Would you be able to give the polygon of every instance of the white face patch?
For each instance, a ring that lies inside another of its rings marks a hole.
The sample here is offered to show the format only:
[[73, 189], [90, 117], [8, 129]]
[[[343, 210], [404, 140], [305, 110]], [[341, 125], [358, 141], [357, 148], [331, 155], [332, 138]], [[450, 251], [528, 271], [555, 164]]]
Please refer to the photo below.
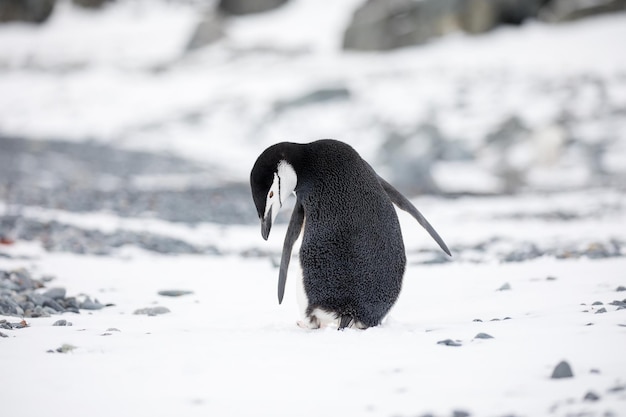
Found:
[[264, 215], [266, 218], [271, 208], [272, 212], [272, 223], [273, 223], [280, 209], [290, 194], [294, 191], [297, 184], [297, 176], [294, 169], [288, 162], [282, 160], [278, 163], [277, 172], [275, 172], [272, 184], [268, 192], [266, 199], [265, 211]]

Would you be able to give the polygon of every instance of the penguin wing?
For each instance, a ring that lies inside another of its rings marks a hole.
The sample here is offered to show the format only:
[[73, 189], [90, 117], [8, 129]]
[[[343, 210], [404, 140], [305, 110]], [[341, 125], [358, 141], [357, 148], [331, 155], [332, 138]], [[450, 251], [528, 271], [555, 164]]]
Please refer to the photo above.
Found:
[[379, 181], [383, 187], [383, 188], [394, 204], [395, 204], [401, 209], [412, 215], [418, 222], [422, 226], [438, 244], [443, 251], [450, 256], [452, 256], [447, 246], [443, 240], [427, 220], [409, 200], [390, 184], [378, 175]]
[[278, 290], [278, 296], [279, 304], [281, 304], [283, 299], [284, 294], [288, 268], [291, 256], [293, 246], [301, 231], [304, 219], [304, 208], [298, 200], [295, 205], [286, 234], [283, 248], [279, 273]]

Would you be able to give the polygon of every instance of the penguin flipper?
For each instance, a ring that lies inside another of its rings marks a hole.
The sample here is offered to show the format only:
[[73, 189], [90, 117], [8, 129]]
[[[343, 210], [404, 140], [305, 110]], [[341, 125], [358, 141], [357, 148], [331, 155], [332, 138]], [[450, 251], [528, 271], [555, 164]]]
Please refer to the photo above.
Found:
[[278, 289], [278, 296], [279, 304], [281, 304], [283, 299], [286, 282], [289, 263], [293, 246], [301, 231], [304, 219], [304, 208], [297, 200], [295, 205], [286, 234], [282, 252], [279, 274]]
[[378, 178], [383, 188], [394, 204], [395, 204], [401, 209], [412, 215], [418, 222], [422, 226], [438, 244], [443, 251], [450, 256], [452, 256], [447, 246], [443, 240], [427, 220], [410, 201], [389, 183], [379, 176]]

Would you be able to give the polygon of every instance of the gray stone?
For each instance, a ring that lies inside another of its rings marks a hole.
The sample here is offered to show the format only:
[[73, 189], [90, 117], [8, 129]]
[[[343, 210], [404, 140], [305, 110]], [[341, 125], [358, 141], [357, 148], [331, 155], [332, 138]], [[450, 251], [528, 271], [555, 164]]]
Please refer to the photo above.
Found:
[[481, 333], [483, 332], [479, 333], [473, 338], [478, 339], [491, 339], [494, 337], [486, 333]]
[[72, 326], [72, 323], [64, 319], [62, 319], [55, 321], [53, 324], [53, 326]]
[[601, 308], [596, 311], [595, 310], [595, 314], [598, 314], [607, 313], [607, 312], [606, 308], [602, 307], [604, 308]]
[[4, 333], [0, 332], [0, 337], [5, 338], [6, 338], [8, 337], [9, 336]]
[[61, 312], [65, 311], [64, 307], [55, 300], [51, 298], [45, 297], [44, 296], [44, 301], [43, 306], [51, 309], [55, 312]]
[[586, 393], [583, 399], [585, 401], [589, 401], [594, 402], [600, 400], [600, 396], [594, 392], [592, 391], [590, 391]]
[[185, 295], [193, 294], [193, 291], [183, 290], [162, 290], [157, 292], [159, 293], [158, 294], [162, 296], [175, 297], [177, 297]]
[[57, 351], [55, 352], [62, 353], [67, 353], [73, 351], [77, 347], [70, 344], [64, 344], [55, 350]]
[[271, 10], [283, 5], [288, 1], [286, 0], [256, 0], [252, 1], [248, 0], [220, 0], [218, 4], [218, 9], [225, 14], [234, 15], [242, 15], [259, 13]]
[[137, 315], [142, 315], [155, 316], [157, 315], [169, 313], [171, 311], [167, 308], [162, 306], [158, 306], [154, 307], [148, 307], [140, 309], [138, 309], [133, 313]]
[[4, 22], [19, 21], [34, 23], [41, 23], [47, 20], [53, 11], [55, 4], [55, 0], [2, 0], [0, 3], [0, 23]]
[[214, 42], [223, 36], [223, 23], [221, 17], [211, 11], [206, 13], [202, 19], [198, 22], [194, 31], [185, 49], [187, 52], [201, 48]]
[[603, 302], [599, 301], [596, 301], [592, 303], [592, 306], [601, 305], [603, 305]]
[[439, 341], [436, 343], [439, 344], [447, 346], [456, 346], [454, 347], [462, 346], [462, 344], [460, 341], [456, 341], [451, 339], [447, 339]]
[[504, 291], [511, 290], [512, 287], [511, 286], [509, 283], [504, 283], [502, 286], [497, 289], [497, 291]]
[[626, 291], [626, 287], [624, 286], [618, 286], [616, 289], [617, 293], [618, 292]]
[[339, 86], [335, 87], [323, 87], [315, 89], [295, 97], [278, 101], [274, 105], [274, 112], [279, 113], [301, 107], [327, 102], [347, 100], [351, 98], [350, 90], [344, 86]]
[[551, 22], [559, 22], [576, 20], [594, 15], [622, 11], [626, 9], [626, 0], [550, 0], [545, 7], [540, 10], [539, 17], [543, 20]]
[[78, 6], [85, 8], [94, 9], [98, 9], [102, 7], [104, 4], [114, 1], [112, 0], [72, 0], [72, 3]]
[[564, 361], [561, 361], [555, 368], [551, 376], [552, 379], [570, 378], [574, 376], [571, 367], [568, 362]]
[[105, 306], [100, 303], [96, 300], [92, 301], [90, 297], [88, 297], [80, 304], [79, 308], [81, 309], [90, 310], [98, 310], [104, 308]]
[[57, 300], [57, 299], [61, 299], [65, 298], [66, 294], [66, 289], [61, 287], [53, 287], [44, 292], [43, 295], [46, 297]]
[[463, 410], [454, 410], [452, 416], [455, 417], [469, 417], [472, 415], [468, 412]]

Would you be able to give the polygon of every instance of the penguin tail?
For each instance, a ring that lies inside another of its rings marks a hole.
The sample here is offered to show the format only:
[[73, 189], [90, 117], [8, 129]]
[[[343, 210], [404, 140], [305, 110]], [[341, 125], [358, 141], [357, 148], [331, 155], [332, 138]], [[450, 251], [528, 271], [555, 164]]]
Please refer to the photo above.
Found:
[[338, 330], [342, 330], [350, 326], [354, 320], [353, 316], [351, 315], [341, 315], [340, 318]]

